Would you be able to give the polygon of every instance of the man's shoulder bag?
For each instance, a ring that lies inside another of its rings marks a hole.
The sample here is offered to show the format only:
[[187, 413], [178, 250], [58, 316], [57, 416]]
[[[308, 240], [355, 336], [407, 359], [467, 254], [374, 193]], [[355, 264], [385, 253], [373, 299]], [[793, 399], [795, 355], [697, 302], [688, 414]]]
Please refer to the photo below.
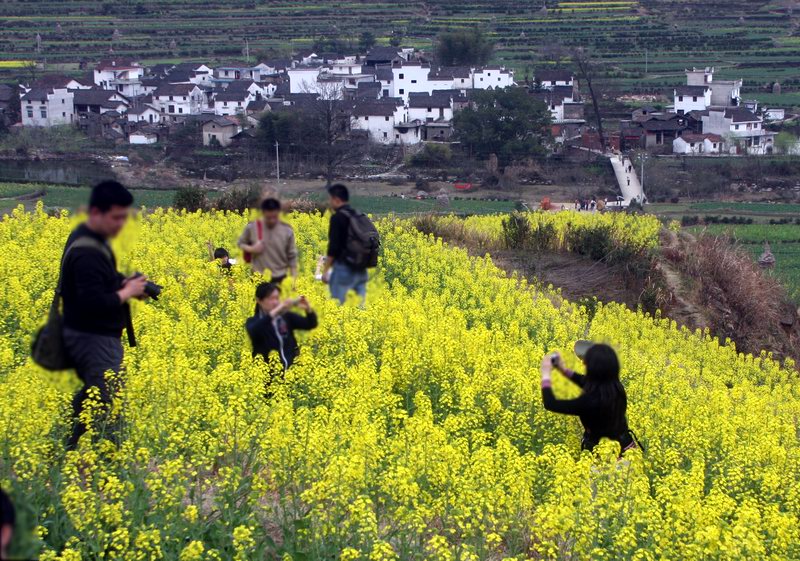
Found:
[[108, 259], [113, 261], [113, 256], [109, 247], [101, 242], [89, 236], [82, 236], [71, 243], [64, 252], [61, 262], [58, 282], [45, 325], [41, 328], [35, 336], [32, 345], [32, 359], [40, 366], [48, 370], [55, 371], [70, 369], [72, 364], [64, 345], [63, 336], [63, 318], [60, 307], [64, 265], [71, 250], [79, 248], [93, 248], [104, 254]]
[[[263, 226], [261, 220], [256, 220], [255, 222], [257, 230], [257, 240], [262, 242], [263, 236]], [[253, 254], [244, 250], [243, 255], [243, 260], [247, 263], [252, 263]]]

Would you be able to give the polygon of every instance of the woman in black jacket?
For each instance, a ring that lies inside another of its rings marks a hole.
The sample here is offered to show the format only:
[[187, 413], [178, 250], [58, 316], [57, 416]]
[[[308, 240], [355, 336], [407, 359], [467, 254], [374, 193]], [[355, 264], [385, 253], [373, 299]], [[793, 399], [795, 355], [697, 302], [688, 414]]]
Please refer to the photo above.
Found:
[[[619, 441], [622, 453], [638, 445], [629, 427], [626, 418], [627, 398], [625, 390], [619, 378], [620, 365], [616, 354], [610, 346], [603, 344], [593, 344], [582, 354], [576, 345], [576, 352], [581, 355], [586, 366], [586, 374], [582, 375], [566, 368], [562, 358], [558, 353], [546, 355], [542, 363], [542, 379], [541, 384], [542, 398], [545, 409], [553, 412], [579, 416], [585, 432], [581, 444], [582, 450], [592, 450], [603, 437]], [[551, 372], [555, 368], [583, 390], [581, 395], [574, 399], [557, 399], [552, 390]]]
[[[281, 301], [280, 296], [280, 286], [274, 283], [262, 283], [257, 286], [256, 293], [257, 302], [255, 315], [247, 320], [246, 328], [252, 343], [254, 357], [260, 355], [266, 360], [272, 352], [277, 352], [285, 370], [291, 366], [299, 352], [299, 346], [294, 334], [295, 329], [308, 330], [316, 328], [318, 324], [317, 316], [304, 296], [296, 299], [292, 298]], [[295, 305], [305, 311], [305, 316], [290, 311]]]

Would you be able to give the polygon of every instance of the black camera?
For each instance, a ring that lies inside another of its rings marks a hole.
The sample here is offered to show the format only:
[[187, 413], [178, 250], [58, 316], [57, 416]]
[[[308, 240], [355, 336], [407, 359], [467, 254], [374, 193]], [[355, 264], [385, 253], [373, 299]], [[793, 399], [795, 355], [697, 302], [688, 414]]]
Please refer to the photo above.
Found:
[[553, 366], [557, 366], [559, 358], [558, 355], [554, 354], [552, 355], [551, 356], [551, 365]]
[[[154, 300], [158, 300], [158, 297], [161, 293], [164, 287], [153, 282], [148, 280], [145, 285], [144, 291], [146, 295]], [[135, 278], [143, 276], [142, 272], [137, 272], [132, 276]]]

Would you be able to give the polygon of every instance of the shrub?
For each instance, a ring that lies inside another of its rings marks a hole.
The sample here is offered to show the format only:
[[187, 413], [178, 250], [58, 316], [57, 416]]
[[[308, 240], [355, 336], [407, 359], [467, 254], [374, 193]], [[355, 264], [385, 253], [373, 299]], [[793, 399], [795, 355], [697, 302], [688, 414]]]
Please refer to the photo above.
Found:
[[615, 246], [612, 234], [611, 228], [605, 225], [597, 225], [593, 227], [587, 226], [579, 226], [569, 229], [566, 236], [568, 248], [572, 251], [579, 254], [588, 256], [594, 260], [598, 261], [608, 258], [614, 250]]
[[410, 165], [417, 167], [440, 167], [449, 164], [452, 158], [452, 152], [449, 146], [440, 144], [426, 144], [424, 148], [409, 158]]
[[208, 207], [208, 202], [206, 192], [202, 189], [198, 187], [186, 187], [178, 190], [174, 196], [173, 207], [191, 212], [195, 212], [199, 210], [206, 210]]
[[218, 200], [215, 206], [218, 210], [222, 210], [242, 212], [255, 207], [261, 199], [261, 190], [259, 186], [255, 185], [251, 185], [245, 188], [238, 188], [225, 192]]
[[514, 212], [502, 221], [502, 238], [505, 247], [509, 249], [518, 249], [528, 247], [531, 241], [531, 225], [526, 214]]

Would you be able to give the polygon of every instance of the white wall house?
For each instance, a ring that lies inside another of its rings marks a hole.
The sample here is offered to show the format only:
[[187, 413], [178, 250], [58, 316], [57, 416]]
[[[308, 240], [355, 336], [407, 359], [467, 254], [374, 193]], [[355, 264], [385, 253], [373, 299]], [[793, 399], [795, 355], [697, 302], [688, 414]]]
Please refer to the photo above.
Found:
[[233, 136], [241, 132], [242, 128], [240, 124], [235, 120], [224, 116], [220, 116], [208, 121], [202, 126], [203, 144], [207, 146], [217, 144], [223, 147], [230, 146]]
[[161, 122], [161, 115], [160, 111], [150, 104], [147, 104], [139, 107], [128, 109], [126, 116], [129, 122], [134, 123], [139, 123], [143, 122], [151, 124], [157, 124]]
[[20, 100], [23, 126], [42, 126], [47, 127], [75, 123], [74, 97], [73, 90], [90, 88], [90, 85], [86, 85], [75, 79], [61, 75], [45, 75], [35, 82], [30, 88], [23, 85]]
[[542, 89], [547, 89], [551, 90], [558, 86], [566, 86], [573, 87], [575, 83], [573, 73], [568, 70], [538, 70], [535, 75], [535, 81], [539, 84]]
[[382, 144], [391, 144], [395, 142], [395, 125], [401, 123], [405, 120], [405, 112], [402, 101], [398, 99], [387, 99], [383, 100], [369, 100], [357, 104], [354, 110], [351, 128], [368, 131], [371, 140]]
[[299, 66], [286, 70], [289, 77], [290, 93], [318, 93], [319, 88], [318, 79], [321, 69], [319, 66]]
[[158, 135], [152, 132], [140, 131], [135, 131], [130, 133], [129, 138], [129, 143], [136, 145], [143, 145], [154, 144], [158, 142]]
[[481, 69], [477, 69], [473, 72], [472, 85], [473, 89], [490, 89], [503, 88], [514, 85], [513, 71], [497, 66], [489, 66]]
[[145, 94], [144, 93], [141, 82], [144, 75], [144, 69], [138, 63], [126, 60], [105, 60], [100, 62], [94, 70], [93, 76], [95, 85], [105, 89], [112, 89], [117, 91], [127, 97], [133, 97]]
[[53, 89], [33, 87], [21, 97], [22, 126], [30, 126], [47, 127], [72, 124], [75, 120], [73, 99], [74, 94], [66, 88], [57, 88]]
[[703, 133], [717, 135], [725, 139], [725, 147], [731, 154], [746, 153], [756, 155], [771, 154], [774, 150], [774, 141], [775, 133], [764, 130], [762, 119], [745, 108], [739, 107], [729, 107], [715, 108], [711, 107], [706, 115], [701, 116]]
[[423, 125], [418, 121], [407, 121], [396, 124], [394, 128], [395, 143], [400, 144], [414, 145], [420, 143], [422, 140], [422, 133]]
[[392, 73], [393, 73], [391, 97], [397, 97], [402, 98], [404, 102], [408, 101], [409, 93], [414, 92], [428, 92], [432, 91], [428, 84], [428, 76], [430, 72], [430, 65], [427, 63], [413, 62], [397, 62], [392, 64]]
[[453, 118], [452, 98], [445, 95], [432, 95], [425, 93], [411, 93], [408, 102], [408, 120], [413, 121], [417, 120], [423, 123], [436, 121], [441, 122], [450, 122]]
[[674, 109], [677, 114], [686, 114], [692, 111], [705, 111], [711, 104], [712, 92], [710, 86], [700, 85], [689, 85], [685, 86], [679, 86], [674, 89]]
[[214, 114], [222, 116], [232, 116], [245, 113], [247, 107], [250, 102], [255, 101], [256, 96], [246, 91], [222, 92], [215, 94], [213, 102]]
[[743, 84], [742, 80], [714, 80], [715, 67], [706, 67], [701, 69], [694, 68], [685, 71], [687, 78], [687, 85], [692, 86], [703, 86], [708, 87], [711, 91], [711, 97], [708, 105], [726, 107], [739, 106], [741, 99], [741, 88]]
[[206, 105], [206, 97], [202, 90], [195, 84], [167, 84], [159, 87], [153, 94], [153, 106], [157, 108], [161, 113], [163, 119], [170, 120], [174, 122], [178, 121], [189, 115], [195, 115], [200, 114]]
[[723, 138], [714, 134], [703, 134], [685, 133], [673, 140], [673, 153], [683, 155], [720, 154], [723, 149]]
[[768, 121], [772, 121], [781, 120], [785, 119], [785, 108], [764, 108], [764, 119]]

